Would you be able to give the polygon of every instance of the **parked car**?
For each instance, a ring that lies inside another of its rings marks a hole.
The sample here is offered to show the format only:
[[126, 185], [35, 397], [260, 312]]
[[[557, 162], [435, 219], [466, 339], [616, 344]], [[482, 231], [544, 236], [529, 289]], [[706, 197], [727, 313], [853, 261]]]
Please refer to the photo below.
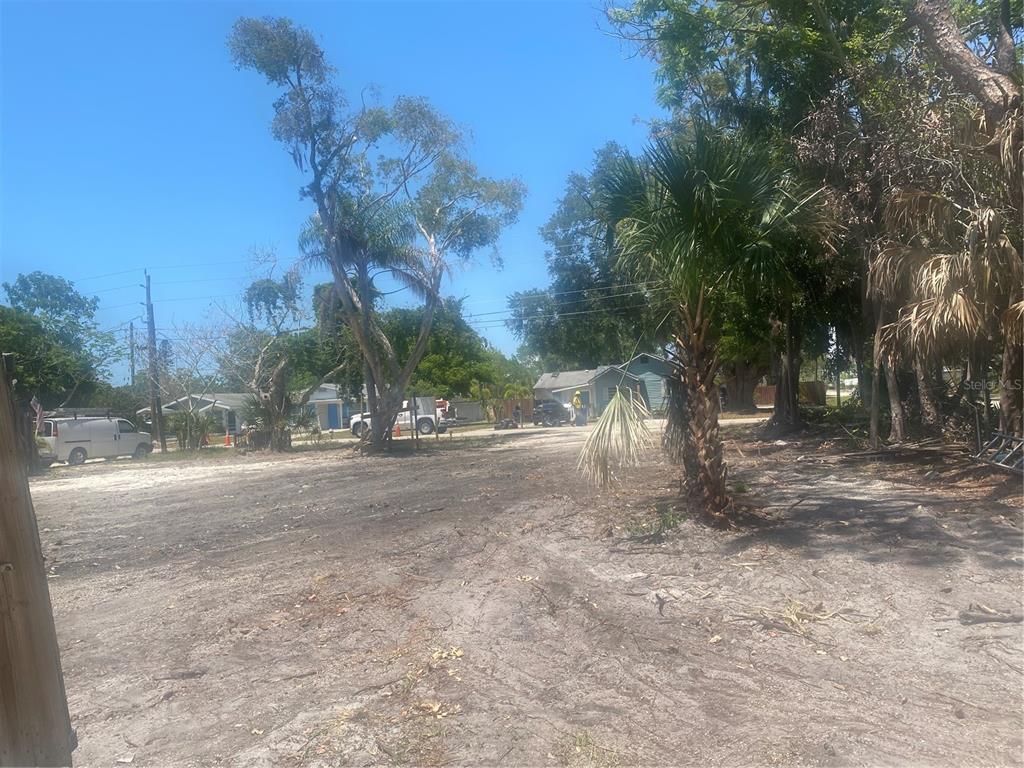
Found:
[[[417, 407], [416, 422], [419, 434], [424, 435], [429, 435], [435, 432], [442, 434], [448, 430], [448, 422], [444, 419], [439, 419], [434, 398], [424, 397], [417, 397], [416, 402]], [[362, 438], [371, 428], [371, 418], [369, 413], [363, 413], [351, 417], [351, 430], [354, 436]], [[403, 401], [403, 407], [396, 419], [396, 424], [400, 430], [411, 433], [412, 425], [412, 413], [410, 401]]]
[[83, 464], [88, 458], [115, 458], [121, 456], [144, 457], [152, 451], [152, 440], [149, 432], [140, 432], [131, 421], [111, 417], [47, 418], [42, 423], [40, 438], [47, 446], [47, 451], [40, 451], [44, 458], [53, 461], [62, 461], [72, 465]]
[[569, 422], [570, 418], [569, 406], [565, 404], [552, 400], [535, 402], [533, 413], [534, 425], [557, 426]]

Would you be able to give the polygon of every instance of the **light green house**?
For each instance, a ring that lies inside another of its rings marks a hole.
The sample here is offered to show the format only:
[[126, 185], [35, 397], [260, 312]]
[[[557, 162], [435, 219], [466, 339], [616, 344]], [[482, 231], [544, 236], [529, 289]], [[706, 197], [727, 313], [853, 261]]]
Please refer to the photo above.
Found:
[[594, 418], [600, 415], [611, 399], [616, 389], [620, 387], [633, 393], [633, 396], [642, 396], [642, 379], [618, 366], [603, 366], [596, 369], [557, 372], [542, 374], [534, 386], [534, 396], [536, 400], [553, 400], [567, 404], [571, 402], [576, 391], [580, 392], [582, 401], [588, 408], [588, 418]]
[[657, 354], [647, 353], [641, 353], [625, 364], [620, 367], [638, 378], [641, 383], [641, 394], [648, 408], [652, 413], [659, 414], [666, 410], [667, 396], [665, 381], [671, 374], [671, 367], [665, 359]]

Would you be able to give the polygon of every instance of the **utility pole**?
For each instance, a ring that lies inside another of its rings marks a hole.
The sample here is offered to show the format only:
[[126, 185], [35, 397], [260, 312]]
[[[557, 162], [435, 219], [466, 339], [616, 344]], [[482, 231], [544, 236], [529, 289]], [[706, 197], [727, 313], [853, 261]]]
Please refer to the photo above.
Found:
[[76, 743], [69, 716], [50, 597], [24, 459], [17, 439], [23, 432], [22, 418], [16, 407], [11, 384], [11, 356], [3, 354], [0, 366], [0, 765], [69, 766]]
[[131, 321], [129, 331], [130, 361], [130, 386], [134, 388], [136, 381], [136, 353], [134, 327], [134, 321]]
[[151, 413], [154, 435], [160, 444], [162, 452], [166, 453], [167, 447], [162, 425], [162, 409], [159, 391], [159, 375], [154, 314], [151, 296], [151, 278], [146, 271], [146, 300], [148, 335], [149, 382]]

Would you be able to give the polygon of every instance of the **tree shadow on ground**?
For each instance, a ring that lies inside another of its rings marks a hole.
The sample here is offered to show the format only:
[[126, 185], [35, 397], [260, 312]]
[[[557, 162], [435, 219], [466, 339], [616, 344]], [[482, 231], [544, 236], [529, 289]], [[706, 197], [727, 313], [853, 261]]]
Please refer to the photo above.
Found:
[[808, 473], [788, 472], [779, 484], [785, 490], [766, 494], [759, 500], [763, 514], [749, 514], [740, 523], [741, 532], [723, 548], [728, 553], [739, 553], [753, 546], [767, 544], [804, 551], [807, 558], [816, 559], [840, 549], [872, 562], [896, 561], [923, 567], [943, 567], [971, 555], [993, 568], [1021, 568], [1019, 557], [1024, 540], [1021, 529], [1006, 517], [1007, 507], [981, 507], [969, 501], [946, 498], [914, 488], [879, 481], [867, 476], [841, 479], [808, 477]]
[[[637, 546], [656, 545], [675, 536], [658, 523], [666, 519], [687, 520], [710, 531], [715, 530], [716, 554], [734, 555], [765, 544], [797, 551], [807, 559], [820, 559], [840, 551], [872, 563], [896, 562], [927, 568], [943, 568], [971, 557], [995, 569], [1021, 569], [1024, 544], [1020, 511], [998, 500], [1013, 492], [1012, 478], [980, 476], [985, 486], [969, 499], [924, 488], [920, 477], [909, 472], [898, 477], [877, 477], [869, 467], [840, 464], [749, 465], [733, 474], [731, 479], [755, 490], [736, 494], [727, 532], [701, 512], [698, 503], [679, 494], [678, 486], [663, 489], [643, 500], [650, 514], [644, 520], [646, 529], [625, 538], [620, 549], [635, 551]], [[939, 488], [947, 486], [944, 477]]]

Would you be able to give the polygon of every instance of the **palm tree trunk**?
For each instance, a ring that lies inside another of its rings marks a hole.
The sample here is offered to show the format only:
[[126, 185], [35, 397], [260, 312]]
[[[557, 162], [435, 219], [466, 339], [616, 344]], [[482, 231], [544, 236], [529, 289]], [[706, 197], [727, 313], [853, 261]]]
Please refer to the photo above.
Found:
[[706, 343], [707, 322], [703, 321], [698, 310], [698, 315], [682, 338], [676, 337], [685, 361], [684, 376], [686, 387], [686, 428], [683, 434], [683, 464], [687, 491], [701, 500], [707, 513], [716, 518], [723, 518], [729, 503], [727, 488], [727, 472], [719, 430], [716, 377], [718, 365], [716, 356]]
[[1019, 436], [1024, 436], [1024, 376], [1024, 347], [1008, 341], [1005, 346], [1002, 359], [1000, 409], [1000, 431]]
[[936, 434], [941, 430], [941, 414], [934, 392], [936, 386], [928, 374], [927, 360], [919, 353], [914, 355], [913, 366], [917, 384], [918, 401], [920, 406], [921, 422], [926, 431]]
[[890, 363], [886, 362], [883, 366], [890, 407], [890, 416], [891, 422], [889, 438], [890, 442], [899, 443], [905, 441], [905, 413], [900, 396], [900, 392], [895, 370]]
[[881, 390], [880, 383], [882, 372], [882, 357], [881, 340], [883, 321], [883, 309], [879, 306], [876, 312], [876, 318], [873, 342], [872, 361], [871, 395], [870, 403], [869, 440], [870, 445], [873, 450], [879, 450], [881, 446], [880, 427]]
[[[990, 414], [991, 397], [988, 381], [988, 363], [990, 348], [984, 341], [978, 340], [972, 347], [967, 362], [967, 376], [968, 398], [976, 413], [980, 414], [980, 428], [981, 432], [980, 441], [984, 442], [991, 431]], [[979, 404], [979, 394], [983, 395]]]

